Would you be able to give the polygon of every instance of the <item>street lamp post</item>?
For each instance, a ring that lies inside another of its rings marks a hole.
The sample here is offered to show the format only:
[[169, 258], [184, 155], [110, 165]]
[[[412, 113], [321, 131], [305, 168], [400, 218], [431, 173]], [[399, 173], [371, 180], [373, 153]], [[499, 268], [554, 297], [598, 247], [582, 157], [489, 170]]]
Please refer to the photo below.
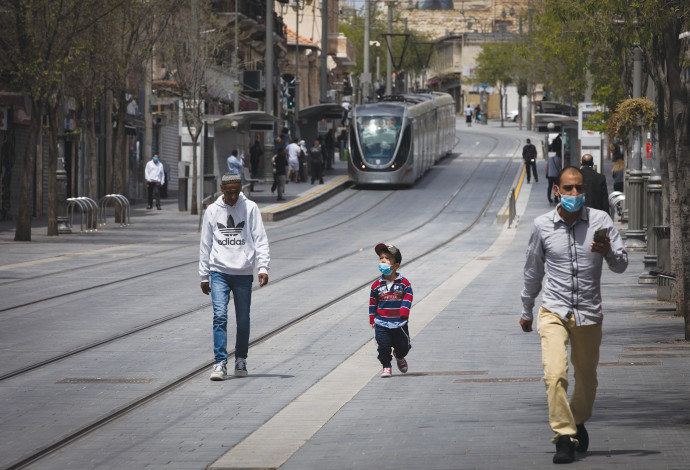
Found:
[[364, 0], [364, 20], [365, 24], [364, 28], [363, 61], [363, 71], [361, 79], [363, 90], [363, 102], [369, 102], [369, 98], [371, 94], [371, 88], [370, 53], [370, 5], [369, 0]]
[[319, 103], [325, 103], [328, 101], [327, 96], [328, 74], [327, 64], [328, 48], [328, 14], [329, 9], [328, 0], [322, 0], [322, 36], [321, 41], [320, 84]]
[[393, 17], [392, 2], [389, 0], [387, 3], [387, 27], [388, 35], [386, 38], [388, 51], [386, 65], [386, 86], [385, 91], [386, 95], [392, 95], [392, 77], [393, 69], [391, 53], [392, 49], [392, 21]]
[[238, 38], [238, 30], [239, 0], [235, 0], [234, 36], [234, 42], [233, 67], [235, 75], [234, 78], [234, 88], [233, 92], [234, 104], [234, 111], [235, 113], [239, 112], [239, 83], [238, 56], [239, 49]]
[[299, 116], [300, 104], [300, 90], [299, 67], [299, 34], [300, 12], [300, 5], [299, 0], [293, 0], [293, 2], [290, 6], [294, 9], [296, 16], [296, 25], [295, 29], [296, 41], [295, 68], [295, 76], [294, 80], [295, 88], [294, 121], [295, 123], [294, 130], [294, 134], [297, 140], [300, 140]]

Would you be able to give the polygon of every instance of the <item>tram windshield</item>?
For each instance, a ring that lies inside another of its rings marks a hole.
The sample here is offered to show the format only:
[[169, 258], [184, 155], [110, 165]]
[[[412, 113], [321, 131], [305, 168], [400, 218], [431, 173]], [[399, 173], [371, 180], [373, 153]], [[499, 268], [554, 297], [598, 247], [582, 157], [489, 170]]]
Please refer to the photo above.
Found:
[[402, 122], [402, 118], [397, 116], [365, 116], [356, 118], [357, 129], [362, 147], [364, 159], [371, 163], [380, 164], [384, 164], [393, 158], [394, 151], [399, 137]]

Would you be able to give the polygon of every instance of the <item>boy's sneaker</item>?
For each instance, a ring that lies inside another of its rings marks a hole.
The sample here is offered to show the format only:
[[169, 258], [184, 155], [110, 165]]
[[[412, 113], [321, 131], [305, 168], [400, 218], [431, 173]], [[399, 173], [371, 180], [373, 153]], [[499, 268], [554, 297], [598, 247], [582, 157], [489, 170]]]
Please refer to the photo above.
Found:
[[237, 358], [235, 364], [235, 370], [234, 372], [235, 376], [240, 377], [246, 377], [248, 374], [246, 364], [246, 359], [242, 358]]
[[221, 381], [227, 379], [227, 371], [225, 363], [218, 363], [213, 366], [212, 373], [209, 380], [216, 381]]
[[404, 374], [408, 371], [408, 366], [407, 361], [403, 358], [397, 358], [396, 356], [396, 360], [397, 366], [400, 372]]
[[382, 371], [381, 376], [382, 378], [386, 378], [391, 377], [392, 373], [391, 372], [391, 367], [384, 367]]

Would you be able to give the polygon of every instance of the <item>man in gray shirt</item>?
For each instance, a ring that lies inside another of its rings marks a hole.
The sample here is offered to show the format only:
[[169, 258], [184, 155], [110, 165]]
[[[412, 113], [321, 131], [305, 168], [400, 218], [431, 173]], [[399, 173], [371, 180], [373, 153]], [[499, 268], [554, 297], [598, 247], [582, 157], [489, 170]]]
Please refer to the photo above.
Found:
[[[567, 167], [559, 174], [558, 185], [553, 188], [554, 195], [561, 198], [560, 204], [553, 210], [536, 218], [529, 241], [524, 269], [524, 286], [522, 293], [523, 311], [519, 322], [524, 333], [532, 331], [534, 301], [541, 290], [544, 275], [548, 273], [538, 314], [537, 329], [541, 339], [544, 374], [549, 412], [549, 423], [555, 434], [556, 453], [553, 458], [553, 463], [571, 463], [574, 459], [574, 451], [586, 452], [590, 440], [584, 425], [591, 416], [597, 385], [597, 369], [602, 332], [602, 321], [600, 281], [604, 259], [612, 271], [620, 273], [627, 269], [628, 257], [620, 236], [607, 213], [584, 206], [584, 186], [582, 174], [576, 167]], [[568, 356], [567, 345], [571, 342], [571, 359], [576, 379], [572, 396], [568, 402]]]

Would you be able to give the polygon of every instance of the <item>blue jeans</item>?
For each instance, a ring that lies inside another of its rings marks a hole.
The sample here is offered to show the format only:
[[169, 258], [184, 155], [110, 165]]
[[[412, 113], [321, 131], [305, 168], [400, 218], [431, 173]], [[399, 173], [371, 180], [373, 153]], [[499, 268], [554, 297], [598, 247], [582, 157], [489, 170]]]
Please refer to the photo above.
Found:
[[234, 301], [237, 328], [235, 348], [235, 357], [247, 358], [250, 329], [250, 311], [253, 275], [231, 275], [218, 272], [210, 272], [210, 283], [214, 317], [213, 322], [214, 356], [216, 363], [227, 363], [227, 308], [229, 301], [229, 293], [232, 292]]

